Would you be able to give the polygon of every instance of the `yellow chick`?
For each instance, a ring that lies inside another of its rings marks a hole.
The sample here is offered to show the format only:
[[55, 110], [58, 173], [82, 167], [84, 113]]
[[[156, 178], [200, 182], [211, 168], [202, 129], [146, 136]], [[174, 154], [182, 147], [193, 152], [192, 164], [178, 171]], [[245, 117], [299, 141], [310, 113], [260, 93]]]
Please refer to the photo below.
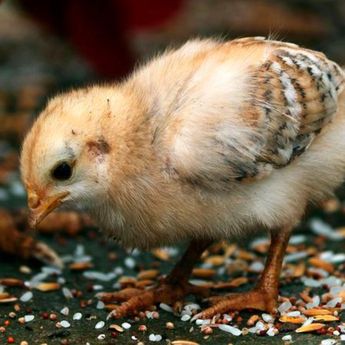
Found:
[[345, 175], [345, 130], [344, 73], [339, 66], [320, 53], [291, 44], [255, 37], [223, 42], [215, 40], [191, 40], [176, 50], [169, 51], [140, 67], [126, 80], [121, 83], [90, 87], [69, 92], [53, 98], [38, 118], [24, 141], [21, 159], [22, 177], [28, 192], [31, 225], [35, 226], [51, 211], [62, 204], [77, 204], [85, 208], [104, 230], [125, 246], [146, 249], [187, 240], [191, 241], [189, 249], [172, 271], [158, 286], [147, 290], [130, 289], [102, 295], [103, 300], [126, 301], [113, 312], [117, 318], [138, 311], [160, 302], [173, 303], [190, 293], [208, 294], [203, 289], [187, 283], [193, 266], [207, 246], [217, 240], [238, 238], [263, 229], [271, 234], [271, 244], [265, 268], [256, 286], [251, 291], [210, 299], [213, 305], [196, 316], [202, 318], [209, 318], [216, 314], [248, 308], [274, 312], [278, 295], [278, 282], [284, 254], [292, 229], [301, 218], [308, 203], [319, 200], [331, 192], [342, 182]]

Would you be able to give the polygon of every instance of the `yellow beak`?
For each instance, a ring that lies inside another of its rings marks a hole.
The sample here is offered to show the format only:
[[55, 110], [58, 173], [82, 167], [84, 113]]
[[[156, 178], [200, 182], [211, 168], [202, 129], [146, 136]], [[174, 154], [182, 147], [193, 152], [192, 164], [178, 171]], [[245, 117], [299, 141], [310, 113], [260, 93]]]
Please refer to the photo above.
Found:
[[29, 227], [35, 228], [46, 216], [63, 203], [66, 196], [70, 194], [69, 192], [62, 192], [52, 196], [47, 197], [42, 200], [40, 200], [36, 193], [31, 190], [28, 190], [28, 195], [29, 217]]

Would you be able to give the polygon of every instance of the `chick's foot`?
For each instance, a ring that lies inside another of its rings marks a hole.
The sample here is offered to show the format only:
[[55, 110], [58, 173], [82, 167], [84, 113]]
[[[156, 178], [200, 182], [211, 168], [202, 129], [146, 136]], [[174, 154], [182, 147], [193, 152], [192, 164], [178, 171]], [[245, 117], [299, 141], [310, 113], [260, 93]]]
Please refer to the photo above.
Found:
[[131, 315], [134, 315], [141, 311], [152, 309], [153, 306], [160, 303], [165, 303], [171, 305], [175, 308], [182, 302], [185, 296], [190, 294], [194, 295], [198, 295], [204, 298], [209, 295], [209, 288], [190, 284], [174, 284], [164, 281], [157, 286], [147, 289], [131, 288], [127, 288], [118, 292], [112, 293], [102, 293], [97, 295], [104, 303], [119, 302], [123, 303], [116, 307], [111, 311], [111, 316], [115, 318], [119, 318]]
[[278, 293], [268, 290], [266, 291], [262, 289], [257, 288], [250, 291], [241, 293], [236, 293], [225, 296], [219, 296], [211, 297], [208, 299], [212, 306], [204, 310], [198, 314], [193, 317], [193, 319], [209, 319], [218, 314], [222, 314], [227, 313], [231, 311], [240, 311], [246, 309], [253, 309], [263, 311], [271, 314], [275, 314], [278, 296]]

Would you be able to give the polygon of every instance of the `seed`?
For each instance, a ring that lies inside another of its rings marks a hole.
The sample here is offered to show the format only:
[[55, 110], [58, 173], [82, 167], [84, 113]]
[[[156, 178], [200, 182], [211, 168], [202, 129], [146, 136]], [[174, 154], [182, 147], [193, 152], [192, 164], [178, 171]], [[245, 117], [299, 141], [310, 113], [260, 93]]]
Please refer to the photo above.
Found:
[[49, 316], [49, 319], [53, 321], [55, 321], [57, 319], [57, 315], [55, 313], [51, 313]]
[[248, 278], [244, 277], [240, 277], [236, 278], [229, 282], [230, 285], [228, 286], [233, 287], [239, 287], [239, 286], [244, 284], [248, 282]]
[[43, 283], [39, 283], [35, 288], [40, 291], [42, 292], [46, 292], [58, 290], [60, 288], [60, 284], [53, 282], [41, 282]]
[[30, 322], [34, 320], [34, 315], [25, 315], [24, 317], [24, 321], [27, 323], [28, 322]]
[[253, 315], [248, 319], [247, 324], [249, 326], [253, 326], [260, 318], [260, 316], [255, 314], [256, 315]]
[[159, 275], [159, 271], [154, 269], [150, 269], [152, 270], [145, 270], [140, 272], [137, 277], [139, 281], [140, 280], [150, 280], [154, 279]]
[[202, 329], [202, 333], [206, 335], [209, 335], [213, 333], [213, 329], [209, 326], [206, 326], [206, 327]]
[[26, 302], [30, 301], [33, 297], [33, 295], [31, 291], [29, 291], [25, 292], [20, 298], [20, 301], [25, 302]]
[[309, 316], [326, 315], [332, 315], [332, 311], [326, 309], [322, 309], [312, 308], [313, 309], [308, 309], [304, 311], [303, 310], [303, 314]]
[[78, 262], [72, 263], [69, 265], [69, 269], [75, 271], [79, 271], [88, 269], [93, 268], [93, 264], [91, 262], [85, 261], [87, 262]]
[[174, 345], [200, 345], [200, 344], [193, 341], [185, 340], [175, 340], [174, 342], [173, 340], [171, 344]]
[[125, 286], [133, 286], [135, 285], [137, 281], [136, 278], [132, 277], [124, 276], [122, 276], [118, 281], [119, 284], [124, 287]]
[[319, 321], [330, 322], [339, 320], [339, 318], [335, 316], [331, 315], [316, 315], [318, 316], [314, 316], [315, 321]]
[[24, 274], [31, 274], [32, 272], [31, 268], [27, 266], [23, 265], [21, 267], [20, 265], [19, 271]]
[[114, 330], [120, 333], [124, 332], [124, 329], [120, 326], [116, 324], [111, 324], [109, 327], [110, 330]]
[[6, 298], [0, 299], [0, 303], [5, 303], [3, 304], [8, 303], [9, 303], [17, 301], [17, 298], [15, 297], [10, 297]]
[[138, 330], [141, 332], [146, 332], [147, 330], [147, 326], [145, 325], [139, 325]]
[[141, 280], [137, 282], [136, 282], [135, 286], [138, 288], [145, 288], [145, 287], [154, 285], [155, 282], [152, 280]]
[[316, 331], [321, 329], [326, 325], [319, 323], [315, 323], [311, 324], [308, 325], [304, 326], [303, 326], [297, 329], [296, 330], [297, 333], [303, 333]]
[[82, 318], [82, 314], [79, 312], [75, 313], [73, 316], [73, 320], [81, 320]]
[[210, 265], [216, 266], [220, 266], [224, 264], [225, 260], [224, 256], [216, 255], [212, 255], [214, 256], [209, 256], [205, 261], [205, 263], [212, 264]]
[[123, 322], [121, 326], [125, 329], [130, 329], [131, 328], [131, 324], [127, 322], [124, 322], [124, 324]]
[[209, 278], [213, 277], [216, 273], [216, 271], [212, 269], [202, 268], [196, 268], [192, 270], [192, 275], [199, 278]]
[[66, 320], [62, 320], [60, 323], [60, 325], [64, 328], [69, 328], [70, 327], [70, 323]]
[[320, 268], [324, 270], [329, 273], [333, 273], [334, 271], [334, 266], [330, 263], [315, 257], [309, 259], [309, 263], [313, 266]]
[[242, 250], [239, 250], [237, 253], [237, 258], [240, 259], [247, 261], [252, 261], [256, 258], [255, 257], [252, 253]]
[[14, 278], [2, 278], [4, 279], [0, 279], [0, 285], [12, 287], [23, 287], [24, 285], [24, 284], [23, 280], [18, 279]]
[[169, 252], [166, 250], [161, 248], [157, 248], [157, 249], [152, 250], [152, 254], [157, 258], [162, 261], [168, 261], [170, 258]]
[[304, 323], [306, 319], [305, 318], [301, 316], [296, 316], [296, 317], [284, 315], [280, 317], [279, 321], [283, 323], [304, 324], [302, 323]]
[[104, 327], [105, 323], [104, 321], [100, 321], [95, 325], [95, 329], [100, 329]]
[[175, 328], [174, 323], [170, 322], [167, 322], [165, 326], [167, 330], [168, 329], [171, 330]]
[[10, 296], [9, 293], [3, 292], [1, 293], [0, 294], [0, 300], [3, 299], [5, 299], [9, 297]]

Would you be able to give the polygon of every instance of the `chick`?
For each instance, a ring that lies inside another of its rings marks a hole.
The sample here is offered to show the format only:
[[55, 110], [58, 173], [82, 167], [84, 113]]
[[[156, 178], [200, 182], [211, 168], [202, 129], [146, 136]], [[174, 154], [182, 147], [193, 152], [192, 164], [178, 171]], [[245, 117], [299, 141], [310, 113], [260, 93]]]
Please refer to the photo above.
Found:
[[60, 95], [50, 101], [31, 129], [24, 142], [21, 159], [22, 178], [28, 191], [28, 202], [31, 213], [30, 222], [33, 227], [57, 206], [76, 203], [86, 209], [102, 228], [126, 247], [146, 249], [191, 240], [190, 248], [169, 275], [156, 287], [146, 290], [131, 289], [101, 296], [106, 300], [126, 301], [113, 312], [118, 317], [144, 309], [158, 302], [174, 303], [188, 293], [208, 293], [202, 289], [189, 284], [188, 279], [194, 264], [208, 245], [217, 240], [245, 237], [261, 229], [271, 234], [271, 244], [265, 268], [256, 286], [251, 291], [210, 299], [212, 306], [196, 316], [207, 319], [218, 313], [249, 308], [271, 312], [275, 311], [278, 294], [278, 282], [284, 254], [292, 229], [301, 218], [308, 203], [317, 201], [333, 191], [343, 180], [345, 173], [345, 135], [344, 72], [321, 53], [301, 48], [296, 45], [256, 37], [223, 42], [215, 40], [192, 40], [176, 50], [169, 51], [140, 67], [126, 80], [121, 83], [90, 87]]

